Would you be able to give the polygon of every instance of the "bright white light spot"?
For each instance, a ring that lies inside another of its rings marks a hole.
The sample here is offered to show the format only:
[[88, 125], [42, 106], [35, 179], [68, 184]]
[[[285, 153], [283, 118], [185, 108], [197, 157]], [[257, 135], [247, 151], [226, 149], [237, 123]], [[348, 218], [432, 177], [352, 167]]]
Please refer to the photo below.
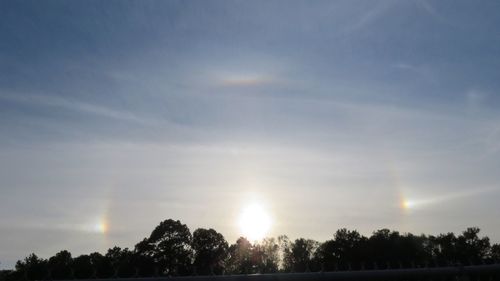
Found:
[[93, 230], [96, 232], [106, 234], [108, 230], [108, 224], [103, 220], [95, 224]]
[[240, 217], [239, 221], [239, 225], [242, 233], [245, 237], [251, 241], [257, 241], [263, 239], [267, 234], [270, 229], [271, 225], [271, 218], [261, 205], [257, 204], [252, 204], [244, 208]]
[[403, 200], [402, 205], [403, 209], [406, 209], [407, 210], [415, 206], [415, 202], [413, 201], [407, 200]]

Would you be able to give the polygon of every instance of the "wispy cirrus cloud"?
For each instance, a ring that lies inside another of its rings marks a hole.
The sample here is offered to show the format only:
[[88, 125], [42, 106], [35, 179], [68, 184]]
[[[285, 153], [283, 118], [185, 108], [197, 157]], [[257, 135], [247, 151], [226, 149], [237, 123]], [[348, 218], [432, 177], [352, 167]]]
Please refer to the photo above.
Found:
[[131, 112], [115, 109], [101, 105], [89, 103], [54, 95], [36, 94], [14, 94], [0, 93], [0, 99], [12, 102], [28, 104], [45, 107], [52, 107], [65, 109], [67, 110], [80, 112], [88, 114], [122, 121], [126, 121], [144, 124], [150, 123], [152, 121], [145, 118], [140, 117]]

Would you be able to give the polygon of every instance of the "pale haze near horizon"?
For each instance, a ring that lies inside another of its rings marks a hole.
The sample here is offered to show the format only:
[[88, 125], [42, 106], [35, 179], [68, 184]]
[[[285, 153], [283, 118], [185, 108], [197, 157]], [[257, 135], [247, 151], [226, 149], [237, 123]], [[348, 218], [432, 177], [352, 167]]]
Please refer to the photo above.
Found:
[[193, 230], [200, 227], [217, 229], [232, 244], [241, 234], [237, 220], [245, 206], [258, 202], [273, 220], [268, 236], [286, 234], [292, 238], [303, 237], [324, 241], [340, 228], [356, 229], [366, 235], [382, 227], [417, 234], [459, 233], [469, 226], [477, 226], [495, 242], [500, 242], [500, 185], [500, 95], [500, 65], [499, 2], [493, 1], [242, 1], [6, 1], [0, 3], [0, 247], [0, 268], [12, 268], [16, 261], [33, 252], [46, 258], [65, 248], [76, 255], [97, 251], [104, 252], [114, 245], [131, 248], [164, 219], [179, 219]]

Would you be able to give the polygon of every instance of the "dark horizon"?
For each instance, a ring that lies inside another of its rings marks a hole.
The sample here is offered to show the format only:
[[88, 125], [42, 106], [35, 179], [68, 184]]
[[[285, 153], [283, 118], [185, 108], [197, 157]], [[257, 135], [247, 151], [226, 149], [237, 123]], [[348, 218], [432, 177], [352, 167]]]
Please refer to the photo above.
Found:
[[75, 279], [174, 276], [211, 275], [270, 273], [288, 273], [330, 271], [427, 267], [440, 267], [459, 264], [464, 265], [476, 265], [496, 263], [500, 261], [500, 244], [491, 244], [487, 236], [480, 236], [480, 228], [470, 227], [459, 234], [447, 233], [436, 236], [420, 234], [416, 235], [383, 229], [374, 231], [368, 238], [355, 230], [338, 229], [329, 240], [320, 242], [304, 238], [292, 240], [283, 235], [276, 238], [268, 238], [252, 242], [241, 236], [234, 244], [228, 244], [223, 235], [212, 229], [199, 228], [191, 233], [188, 227], [177, 220], [167, 219], [159, 224], [150, 234], [140, 241], [131, 249], [115, 246], [109, 249], [104, 255], [97, 252], [76, 256], [65, 250], [45, 259], [32, 254], [17, 262], [15, 270], [0, 272], [0, 281], [19, 280], [25, 278], [29, 280], [64, 280]]

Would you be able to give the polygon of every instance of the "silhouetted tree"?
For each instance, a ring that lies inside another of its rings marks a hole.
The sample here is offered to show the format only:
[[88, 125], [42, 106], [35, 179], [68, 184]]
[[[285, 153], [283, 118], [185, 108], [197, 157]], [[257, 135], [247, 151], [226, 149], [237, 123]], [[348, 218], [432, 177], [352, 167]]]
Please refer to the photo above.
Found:
[[457, 240], [455, 234], [451, 233], [441, 234], [436, 237], [432, 236], [429, 236], [430, 244], [431, 242], [432, 255], [435, 259], [439, 265], [444, 265], [450, 263], [456, 262], [457, 258], [457, 246], [456, 248]]
[[222, 234], [218, 233], [213, 229], [203, 229], [201, 228], [194, 231], [193, 238], [192, 247], [195, 253], [194, 264], [197, 274], [207, 275], [212, 274], [221, 274], [224, 272], [225, 264], [224, 262], [228, 255], [228, 244]]
[[123, 250], [119, 247], [114, 247], [108, 250], [105, 256], [109, 261], [112, 267], [114, 272], [114, 276], [119, 277], [133, 277], [135, 273], [135, 269], [133, 263], [133, 253], [127, 248], [123, 249]]
[[432, 254], [428, 246], [428, 238], [424, 235], [416, 236], [412, 234], [408, 233], [403, 235], [399, 235], [395, 243], [393, 256], [385, 261], [390, 262], [394, 266], [400, 262], [404, 263], [408, 266], [410, 266], [412, 262], [416, 264], [422, 264], [429, 263], [432, 259]]
[[490, 253], [490, 258], [495, 262], [500, 262], [500, 244], [494, 244], [491, 246]]
[[476, 227], [472, 227], [466, 229], [457, 239], [456, 248], [457, 246], [457, 260], [463, 264], [466, 264], [470, 262], [478, 264], [488, 256], [490, 248], [489, 238], [487, 237], [480, 238], [478, 235], [480, 231], [480, 229]]
[[113, 276], [114, 274], [114, 270], [112, 266], [111, 262], [108, 258], [97, 252], [94, 252], [89, 255], [93, 270], [94, 270], [93, 275], [98, 278], [108, 278]]
[[252, 252], [252, 257], [256, 264], [257, 270], [260, 273], [274, 273], [278, 272], [279, 268], [280, 256], [280, 248], [278, 243], [276, 239], [272, 238], [264, 238], [260, 243], [256, 243], [253, 247]]
[[291, 245], [292, 243], [289, 238], [285, 235], [281, 235], [279, 236], [278, 237], [278, 243], [280, 250], [281, 259], [280, 270], [284, 272], [290, 272], [291, 270], [291, 266], [290, 266], [293, 262], [291, 259], [292, 255], [291, 254]]
[[315, 256], [319, 263], [323, 265], [325, 270], [348, 269], [348, 263], [355, 267], [360, 265], [362, 262], [366, 261], [368, 256], [367, 249], [367, 241], [368, 239], [355, 230], [351, 231], [344, 228], [336, 231], [334, 235], [334, 239], [325, 242], [321, 244], [315, 254]]
[[252, 245], [245, 237], [240, 237], [236, 242], [229, 247], [229, 257], [226, 268], [229, 273], [234, 274], [247, 274], [256, 273], [254, 263], [252, 260]]
[[368, 240], [368, 257], [369, 261], [374, 262], [377, 267], [385, 268], [388, 264], [394, 266], [399, 265], [399, 264], [405, 267], [409, 267], [413, 264], [422, 264], [432, 256], [424, 242], [428, 239], [424, 236], [415, 236], [411, 234], [406, 234], [402, 235], [398, 232], [387, 229], [383, 229], [374, 232]]
[[47, 275], [48, 271], [47, 260], [41, 259], [33, 253], [27, 257], [22, 261], [18, 261], [15, 268], [18, 273], [17, 277], [21, 279], [35, 280], [39, 280], [44, 279]]
[[140, 276], [144, 276], [148, 277], [153, 276], [157, 273], [155, 271], [157, 267], [158, 269], [158, 265], [155, 259], [155, 248], [154, 244], [148, 242], [147, 237], [140, 242], [135, 245], [134, 254], [134, 265], [138, 270]]
[[0, 281], [7, 281], [14, 280], [13, 277], [14, 271], [10, 270], [0, 270]]
[[241, 237], [229, 247], [223, 235], [212, 229], [197, 229], [192, 236], [187, 226], [178, 221], [165, 220], [154, 229], [150, 236], [137, 243], [133, 251], [127, 248], [113, 247], [104, 255], [97, 252], [72, 258], [71, 253], [63, 250], [46, 260], [32, 254], [16, 263], [15, 271], [0, 271], [0, 281], [58, 279], [76, 278], [80, 279], [117, 277], [124, 278], [137, 276], [148, 277], [158, 274], [177, 275], [189, 275], [194, 267], [200, 275], [227, 273], [240, 274], [287, 272], [297, 272], [327, 270], [365, 269], [407, 266], [430, 265], [444, 265], [460, 263], [464, 264], [500, 261], [500, 244], [490, 245], [489, 237], [479, 237], [480, 229], [476, 227], [468, 228], [457, 236], [453, 233], [441, 234], [437, 236], [414, 235], [409, 233], [404, 234], [386, 229], [377, 230], [368, 238], [355, 231], [340, 229], [335, 232], [332, 239], [320, 244], [314, 240], [299, 238], [292, 242], [285, 236], [280, 236], [276, 239], [268, 238], [252, 244], [245, 238]]
[[368, 262], [376, 262], [377, 264], [392, 260], [398, 260], [397, 253], [398, 242], [400, 238], [400, 234], [396, 231], [392, 231], [388, 229], [382, 229], [376, 231], [369, 237], [368, 241], [369, 255], [372, 260]]
[[191, 246], [192, 236], [188, 227], [179, 221], [169, 219], [160, 223], [153, 231], [145, 243], [140, 245], [140, 250], [146, 251], [145, 253], [139, 252], [139, 254], [144, 254], [144, 256], [151, 256], [160, 267], [161, 273], [169, 275], [187, 275], [191, 273], [191, 264], [193, 253]]
[[50, 272], [50, 277], [54, 279], [69, 279], [73, 278], [72, 274], [72, 268], [73, 260], [70, 252], [66, 250], [62, 250], [53, 256], [49, 258], [48, 263], [48, 268]]
[[94, 272], [90, 255], [81, 255], [73, 259], [73, 265], [72, 265], [74, 272], [74, 277], [78, 279], [87, 279], [92, 278]]
[[318, 246], [317, 242], [309, 239], [299, 238], [294, 241], [293, 243], [289, 243], [284, 250], [283, 254], [284, 256], [283, 262], [285, 271], [292, 272], [304, 272], [311, 269], [314, 266], [313, 261], [313, 256]]
[[0, 270], [0, 281], [4, 281], [8, 278], [7, 277], [11, 272], [7, 270]]

